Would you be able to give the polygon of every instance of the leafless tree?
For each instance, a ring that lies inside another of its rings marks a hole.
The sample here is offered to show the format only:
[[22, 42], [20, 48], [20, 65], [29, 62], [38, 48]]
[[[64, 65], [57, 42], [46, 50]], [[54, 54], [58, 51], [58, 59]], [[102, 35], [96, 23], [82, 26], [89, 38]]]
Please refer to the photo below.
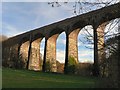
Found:
[[[72, 12], [73, 10], [74, 15], [78, 15], [94, 10], [104, 7], [106, 7], [113, 4], [118, 3], [120, 2], [119, 0], [96, 0], [92, 1], [86, 0], [77, 0], [73, 1], [73, 6], [71, 8]], [[111, 20], [109, 23], [109, 27], [107, 27], [107, 29], [104, 33], [105, 42], [107, 39], [108, 41], [108, 39], [113, 37], [113, 38], [120, 35], [120, 33], [118, 29], [120, 27], [117, 27], [117, 30], [115, 27], [119, 25], [120, 21], [120, 19], [115, 19], [117, 20]], [[84, 39], [80, 40], [82, 39], [79, 39], [84, 45], [86, 48], [93, 49], [93, 47], [89, 47], [85, 45], [87, 44], [91, 44], [93, 45], [95, 43], [94, 38], [95, 37], [94, 34], [91, 34], [88, 29], [89, 28], [84, 27], [84, 31], [83, 35], [82, 35]], [[70, 4], [69, 0], [67, 0], [64, 2], [59, 2], [59, 0], [55, 0], [57, 1], [49, 2], [47, 3], [53, 7], [59, 7], [65, 4], [67, 5], [69, 2]], [[98, 41], [98, 43], [98, 45], [101, 45], [101, 43], [99, 43], [100, 42], [102, 41]], [[113, 32], [113, 30], [114, 29], [117, 31]], [[114, 48], [112, 45], [110, 46], [113, 48]], [[98, 56], [95, 58], [98, 59]], [[114, 49], [109, 49], [112, 50]]]

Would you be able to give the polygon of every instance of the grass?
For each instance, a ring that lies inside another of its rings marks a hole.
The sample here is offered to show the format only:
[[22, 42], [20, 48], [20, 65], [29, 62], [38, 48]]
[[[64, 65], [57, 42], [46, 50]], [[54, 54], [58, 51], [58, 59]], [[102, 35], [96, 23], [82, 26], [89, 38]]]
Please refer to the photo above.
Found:
[[91, 77], [86, 77], [71, 75], [57, 74], [53, 73], [49, 73], [37, 72], [25, 70], [18, 70], [7, 68], [3, 68], [2, 71], [2, 87], [5, 88], [95, 88], [96, 86], [96, 84], [94, 83], [98, 82], [97, 78]]

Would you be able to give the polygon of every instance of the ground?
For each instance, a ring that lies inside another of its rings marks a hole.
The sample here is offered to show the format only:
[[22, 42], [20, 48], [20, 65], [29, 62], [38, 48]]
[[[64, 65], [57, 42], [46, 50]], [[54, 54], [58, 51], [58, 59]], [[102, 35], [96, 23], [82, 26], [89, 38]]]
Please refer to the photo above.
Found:
[[2, 71], [2, 88], [95, 88], [96, 86], [96, 82], [100, 81], [99, 80], [98, 78], [92, 77], [87, 77], [72, 75], [57, 74], [55, 73], [47, 73], [39, 72], [24, 70], [18, 70], [7, 68], [3, 68]]

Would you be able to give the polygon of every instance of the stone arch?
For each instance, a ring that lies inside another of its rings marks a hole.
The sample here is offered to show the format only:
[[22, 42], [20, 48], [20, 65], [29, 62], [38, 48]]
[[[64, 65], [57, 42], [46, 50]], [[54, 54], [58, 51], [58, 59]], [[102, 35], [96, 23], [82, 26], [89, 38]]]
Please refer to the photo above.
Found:
[[81, 28], [87, 25], [89, 22], [85, 22], [87, 21], [80, 19], [82, 20], [80, 20], [73, 24], [71, 29], [70, 30], [71, 33], [72, 31], [77, 29], [80, 28]]
[[50, 37], [56, 34], [60, 34], [66, 30], [59, 28], [56, 27], [56, 28], [50, 31], [49, 36]]

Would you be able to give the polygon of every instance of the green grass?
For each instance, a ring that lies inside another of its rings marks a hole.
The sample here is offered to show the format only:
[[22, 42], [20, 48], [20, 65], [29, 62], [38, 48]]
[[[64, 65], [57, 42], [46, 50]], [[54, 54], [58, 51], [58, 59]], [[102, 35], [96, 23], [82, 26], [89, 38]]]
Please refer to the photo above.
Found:
[[97, 78], [90, 77], [86, 77], [71, 75], [57, 74], [53, 73], [49, 73], [37, 72], [25, 70], [18, 70], [7, 68], [3, 68], [2, 71], [2, 87], [5, 88], [92, 88], [96, 87], [96, 84], [94, 84], [98, 81]]

